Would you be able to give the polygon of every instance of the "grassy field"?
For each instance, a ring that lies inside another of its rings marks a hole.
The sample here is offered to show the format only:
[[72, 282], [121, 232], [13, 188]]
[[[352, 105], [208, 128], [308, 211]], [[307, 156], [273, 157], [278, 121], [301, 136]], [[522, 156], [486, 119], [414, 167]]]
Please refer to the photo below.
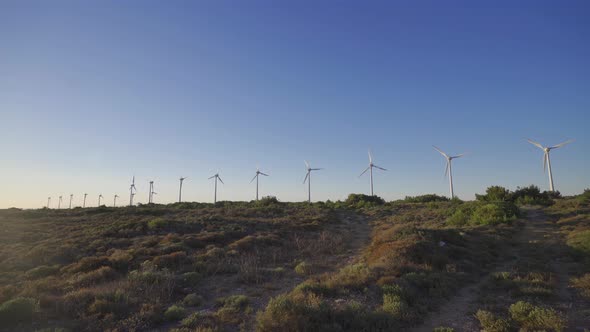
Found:
[[[470, 203], [429, 194], [393, 202], [362, 195], [352, 195], [344, 202], [305, 203], [281, 203], [269, 197], [258, 202], [221, 202], [216, 205], [192, 203], [115, 208], [97, 208], [62, 210], [0, 210], [0, 329], [7, 331], [169, 331], [408, 331], [468, 331], [567, 330], [590, 326], [590, 192], [571, 198], [556, 198], [530, 187], [511, 192], [499, 187], [493, 187]], [[540, 206], [519, 208], [526, 203]]]

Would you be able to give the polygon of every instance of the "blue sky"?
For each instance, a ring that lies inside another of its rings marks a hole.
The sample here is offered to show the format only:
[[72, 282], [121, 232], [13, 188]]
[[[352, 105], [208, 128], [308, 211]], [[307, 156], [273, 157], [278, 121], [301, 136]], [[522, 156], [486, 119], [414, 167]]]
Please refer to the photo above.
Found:
[[148, 180], [155, 180], [158, 202], [175, 201], [180, 175], [188, 176], [183, 196], [188, 200], [212, 201], [213, 182], [206, 180], [219, 168], [226, 185], [220, 186], [219, 199], [246, 200], [253, 199], [255, 187], [249, 183], [258, 165], [272, 176], [261, 181], [261, 195], [275, 195], [286, 202], [306, 199], [304, 159], [326, 170], [313, 174], [312, 199], [343, 199], [350, 192], [369, 192], [368, 178], [357, 178], [368, 162], [367, 149], [372, 148], [377, 163], [390, 171], [375, 173], [375, 192], [387, 199], [427, 193], [447, 194], [443, 158], [430, 146], [434, 144], [452, 154], [470, 152], [453, 164], [456, 195], [467, 200], [490, 185], [518, 186], [535, 184], [546, 190], [549, 184], [542, 168], [542, 152], [524, 141], [525, 136], [553, 145], [573, 137], [577, 142], [551, 153], [556, 188], [566, 194], [580, 192], [589, 185], [590, 103], [590, 4], [586, 1], [496, 1], [492, 2], [442, 1], [246, 1], [96, 1], [1, 1], [0, 8], [0, 145], [3, 155], [0, 176], [0, 207], [40, 207], [51, 197], [74, 195], [74, 205], [80, 205], [83, 192], [89, 193], [89, 204], [95, 204], [99, 192], [110, 202], [115, 193], [126, 199], [131, 175], [136, 175], [139, 202], [147, 202]]

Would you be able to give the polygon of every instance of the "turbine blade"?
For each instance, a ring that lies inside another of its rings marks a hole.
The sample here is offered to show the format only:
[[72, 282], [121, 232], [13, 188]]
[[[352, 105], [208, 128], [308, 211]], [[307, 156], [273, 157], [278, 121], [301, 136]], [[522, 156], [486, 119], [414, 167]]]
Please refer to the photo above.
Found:
[[251, 184], [258, 176], [258, 174], [256, 174], [252, 179], [250, 182]]
[[449, 158], [448, 155], [441, 150], [435, 146], [433, 144], [433, 148], [436, 150], [446, 158]]
[[550, 149], [554, 149], [559, 148], [565, 145], [573, 142], [575, 140], [571, 139], [573, 140], [569, 140], [561, 143], [554, 146], [550, 147]]
[[306, 174], [306, 175], [303, 182], [305, 184], [309, 176], [310, 172], [309, 170]]
[[372, 163], [373, 159], [372, 154], [370, 149], [369, 148], [368, 153], [370, 163]]
[[464, 153], [454, 156], [450, 157], [453, 159], [459, 158], [467, 154], [468, 153]]
[[259, 174], [263, 175], [264, 176], [268, 176], [270, 175], [260, 172]]
[[211, 179], [216, 177], [216, 175], [212, 176], [207, 179]]
[[306, 167], [306, 169], [309, 169], [310, 168], [310, 164], [305, 160], [304, 160]]
[[373, 165], [374, 167], [384, 171], [387, 171], [387, 169], [381, 167], [376, 165]]
[[218, 177], [219, 180], [223, 185], [224, 183], [220, 177]]
[[359, 176], [360, 177], [364, 174], [369, 170], [370, 166], [366, 168]]
[[534, 145], [541, 149], [545, 149], [544, 148], [541, 144], [530, 139], [527, 139], [527, 140], [529, 143]]
[[309, 169], [312, 171], [322, 170], [325, 168], [311, 168], [313, 169]]

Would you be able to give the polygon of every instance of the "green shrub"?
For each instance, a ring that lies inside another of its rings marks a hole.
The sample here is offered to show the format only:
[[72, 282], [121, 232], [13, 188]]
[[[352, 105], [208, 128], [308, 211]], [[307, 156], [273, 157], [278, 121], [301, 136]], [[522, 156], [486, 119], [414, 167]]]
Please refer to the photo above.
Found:
[[511, 221], [515, 216], [512, 211], [504, 209], [502, 205], [495, 203], [491, 203], [478, 206], [473, 212], [470, 219], [470, 223], [476, 225], [495, 225], [501, 223], [506, 223]]
[[249, 301], [248, 297], [244, 295], [235, 295], [226, 297], [222, 298], [218, 298], [215, 303], [219, 306], [223, 307], [240, 308], [244, 308], [248, 305]]
[[440, 196], [435, 194], [425, 194], [427, 195], [411, 196], [407, 196], [402, 200], [403, 202], [412, 203], [420, 203], [439, 202], [446, 202], [450, 200], [450, 199], [444, 196]]
[[552, 196], [553, 194], [547, 191], [541, 192], [537, 186], [532, 185], [527, 187], [518, 187], [516, 191], [511, 195], [511, 200], [515, 203], [519, 205], [537, 205], [548, 206], [553, 204]]
[[381, 197], [377, 196], [373, 196], [361, 194], [350, 194], [347, 198], [344, 203], [349, 207], [353, 208], [357, 208], [372, 207], [382, 205], [386, 203]]
[[403, 319], [407, 317], [408, 305], [407, 301], [403, 297], [403, 292], [402, 288], [398, 285], [386, 285], [382, 287], [383, 295], [383, 301], [382, 310], [392, 315], [398, 319]]
[[150, 220], [147, 225], [149, 230], [158, 230], [166, 228], [169, 226], [169, 222], [166, 220], [162, 218], [157, 218]]
[[476, 200], [486, 202], [493, 202], [512, 201], [511, 192], [507, 189], [503, 187], [499, 186], [491, 186], [486, 189], [486, 194], [482, 195], [476, 194]]
[[478, 310], [475, 316], [479, 321], [482, 328], [483, 328], [483, 332], [510, 332], [510, 323], [505, 319], [495, 317], [491, 312], [482, 310]]
[[438, 327], [434, 329], [433, 332], [454, 332], [456, 331], [452, 328], [448, 327]]
[[569, 234], [566, 243], [578, 253], [584, 255], [590, 255], [590, 230], [586, 230], [584, 231], [575, 231]]
[[584, 297], [589, 298], [590, 298], [590, 273], [588, 273], [578, 278], [573, 279], [572, 283], [573, 287], [574, 287], [580, 290], [580, 292]]
[[583, 193], [577, 196], [576, 199], [581, 202], [584, 203], [590, 202], [590, 189], [585, 189]]
[[559, 313], [552, 309], [539, 307], [524, 301], [520, 301], [511, 305], [509, 310], [512, 320], [518, 323], [519, 327], [526, 330], [536, 330], [551, 329], [557, 331], [562, 331], [566, 326], [566, 320]]
[[462, 209], [457, 209], [451, 216], [447, 218], [446, 223], [451, 226], [463, 226], [467, 224], [469, 220], [469, 215]]
[[0, 307], [0, 326], [6, 326], [21, 322], [31, 321], [35, 312], [38, 308], [38, 304], [37, 300], [30, 298], [18, 297], [11, 300], [4, 302]]
[[195, 307], [201, 305], [202, 301], [203, 303], [203, 298], [197, 294], [195, 293], [191, 293], [184, 297], [183, 302], [182, 302], [184, 306]]
[[48, 276], [53, 275], [59, 272], [59, 266], [50, 266], [42, 265], [29, 270], [25, 273], [25, 277], [28, 279], [36, 279], [43, 278]]
[[177, 305], [172, 305], [165, 311], [164, 316], [167, 321], [178, 321], [186, 317], [187, 313], [185, 308], [181, 306]]
[[295, 269], [294, 269], [297, 274], [302, 275], [308, 275], [312, 273], [313, 271], [312, 266], [311, 264], [304, 261], [296, 265]]
[[80, 274], [76, 276], [74, 280], [74, 284], [78, 286], [88, 286], [97, 284], [101, 283], [115, 279], [118, 275], [116, 271], [110, 267], [106, 266], [102, 266], [96, 270], [85, 273]]

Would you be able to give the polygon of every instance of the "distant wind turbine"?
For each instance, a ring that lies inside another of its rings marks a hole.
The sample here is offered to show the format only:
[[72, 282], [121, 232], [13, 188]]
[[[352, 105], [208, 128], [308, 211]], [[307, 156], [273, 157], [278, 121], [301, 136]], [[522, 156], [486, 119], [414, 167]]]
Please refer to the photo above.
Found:
[[214, 196], [214, 204], [216, 203], [217, 197], [217, 183], [218, 179], [223, 185], [224, 183], [220, 177], [219, 174], [219, 170], [216, 174], [208, 178], [209, 179], [215, 179]]
[[270, 176], [269, 175], [262, 172], [257, 167], [256, 174], [252, 179], [250, 182], [251, 184], [255, 179], [256, 181], [256, 199], [258, 202], [259, 196], [259, 175], [268, 176]]
[[369, 166], [358, 176], [360, 177], [368, 171], [369, 171], [370, 177], [370, 186], [371, 196], [374, 196], [373, 187], [373, 168], [376, 168], [385, 171], [387, 171], [387, 169], [381, 167], [374, 164], [373, 162], [373, 158], [370, 150], [368, 151], [369, 161]]
[[149, 184], [150, 184], [149, 197], [148, 203], [150, 204], [153, 203], [153, 195], [156, 194], [157, 194], [154, 190], [154, 181], [150, 181]]
[[306, 180], [308, 184], [308, 202], [311, 203], [311, 172], [314, 171], [322, 170], [324, 168], [311, 168], [309, 163], [306, 161], [304, 161], [306, 166], [306, 174], [305, 178], [303, 182], [305, 184]]
[[61, 204], [62, 200], [62, 196], [59, 196], [58, 205], [58, 209], [60, 209]]
[[135, 177], [133, 176], [132, 180], [132, 184], [131, 184], [129, 189], [130, 191], [130, 200], [129, 205], [132, 206], [133, 206], [133, 201], [134, 195], [135, 195], [137, 190], [135, 184]]
[[451, 199], [454, 198], [454, 192], [452, 174], [452, 160], [458, 158], [462, 157], [465, 153], [454, 156], [450, 156], [435, 146], [433, 146], [433, 148], [446, 158], [447, 161], [445, 173], [445, 176], [449, 175], [449, 179], [450, 193]]
[[116, 207], [116, 201], [119, 196], [116, 194], [115, 193], [114, 198], [113, 207]]
[[99, 194], [98, 199], [98, 207], [102, 206], [101, 205], [101, 200], [103, 197], [103, 195], [101, 194]]
[[50, 207], [51, 197], [48, 197], [47, 206], [48, 210]]
[[189, 177], [182, 177], [182, 175], [179, 179], [180, 183], [179, 190], [179, 203], [182, 202], [182, 191], [183, 181]]
[[550, 188], [550, 191], [555, 191], [554, 186], [552, 172], [550, 157], [550, 151], [561, 147], [574, 141], [575, 140], [569, 140], [554, 146], [546, 147], [542, 146], [541, 144], [530, 139], [527, 139], [528, 142], [534, 145], [544, 151], [543, 162], [543, 164], [544, 172], [547, 168], [548, 172]]
[[86, 193], [84, 193], [83, 206], [83, 208], [85, 208], [86, 198], [88, 194]]
[[72, 208], [72, 204], [73, 194], [70, 194], [69, 207], [70, 210]]

